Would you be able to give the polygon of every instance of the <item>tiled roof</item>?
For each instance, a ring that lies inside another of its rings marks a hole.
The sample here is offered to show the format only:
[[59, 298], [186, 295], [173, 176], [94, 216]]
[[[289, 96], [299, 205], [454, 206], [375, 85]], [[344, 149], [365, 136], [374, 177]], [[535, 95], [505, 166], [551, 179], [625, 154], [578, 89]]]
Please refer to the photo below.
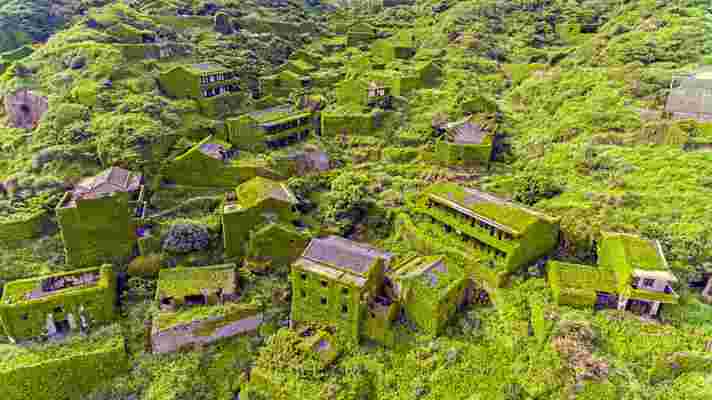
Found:
[[364, 277], [368, 275], [369, 269], [379, 258], [389, 261], [391, 257], [390, 254], [371, 246], [335, 236], [328, 236], [330, 237], [313, 239], [304, 252], [302, 257], [318, 263], [325, 264], [356, 275]]
[[192, 64], [188, 67], [195, 72], [200, 73], [207, 73], [227, 71], [228, 69], [218, 64], [214, 63], [199, 63], [195, 64]]
[[86, 199], [99, 197], [103, 195], [119, 192], [134, 192], [140, 189], [142, 175], [140, 175], [119, 167], [112, 167], [93, 177], [83, 179], [80, 183], [77, 184], [73, 192], [71, 202], [80, 199]]
[[556, 219], [531, 209], [499, 198], [487, 193], [471, 188], [464, 187], [454, 183], [445, 182], [435, 184], [426, 189], [425, 193], [432, 200], [454, 209], [461, 213], [476, 219], [483, 220], [489, 224], [509, 233], [516, 235], [524, 233], [528, 227], [538, 221], [555, 222]]
[[668, 96], [666, 103], [665, 110], [669, 112], [705, 113], [712, 114], [712, 88], [678, 88], [672, 90]]
[[298, 202], [293, 193], [282, 183], [258, 176], [238, 186], [236, 192], [240, 205], [246, 208], [254, 206], [267, 199], [274, 199], [285, 202], [295, 204]]
[[453, 142], [456, 144], [481, 144], [484, 139], [487, 135], [487, 132], [483, 130], [481, 126], [478, 124], [473, 123], [469, 121], [467, 121], [453, 128]]

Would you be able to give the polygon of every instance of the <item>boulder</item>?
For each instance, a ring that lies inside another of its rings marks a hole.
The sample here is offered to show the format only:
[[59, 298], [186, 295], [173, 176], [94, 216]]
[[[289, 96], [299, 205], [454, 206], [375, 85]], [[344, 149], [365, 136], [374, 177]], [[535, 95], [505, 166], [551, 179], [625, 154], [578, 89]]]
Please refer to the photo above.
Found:
[[4, 102], [5, 110], [8, 116], [8, 126], [16, 128], [30, 129], [34, 129], [38, 124], [43, 115], [47, 112], [48, 104], [46, 97], [34, 94], [31, 90], [25, 89], [20, 89], [13, 94], [5, 97]]

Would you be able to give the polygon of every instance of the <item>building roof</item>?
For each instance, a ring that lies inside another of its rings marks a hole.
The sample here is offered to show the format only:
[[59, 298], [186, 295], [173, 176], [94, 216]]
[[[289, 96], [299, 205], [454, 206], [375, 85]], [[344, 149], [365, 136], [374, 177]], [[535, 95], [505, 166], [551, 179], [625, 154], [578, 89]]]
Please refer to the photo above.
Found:
[[608, 268], [554, 261], [550, 261], [547, 266], [548, 279], [552, 288], [555, 292], [564, 291], [598, 291], [610, 293], [617, 293], [618, 289], [615, 271]]
[[461, 123], [450, 125], [447, 128], [451, 130], [453, 137], [452, 141], [456, 144], [481, 144], [488, 134], [479, 124], [475, 124], [468, 120]]
[[212, 158], [217, 159], [222, 161], [226, 159], [228, 149], [225, 145], [218, 143], [211, 142], [207, 142], [199, 145], [198, 149], [202, 153]]
[[207, 62], [205, 63], [201, 63], [191, 64], [185, 67], [192, 72], [200, 74], [215, 73], [229, 71], [229, 69], [218, 64], [214, 63]]
[[302, 255], [302, 258], [323, 265], [364, 278], [368, 277], [370, 269], [378, 259], [382, 259], [388, 262], [392, 258], [391, 254], [369, 245], [353, 241], [336, 236], [331, 236], [324, 238], [312, 239]]
[[290, 117], [300, 117], [309, 113], [307, 113], [296, 109], [290, 104], [286, 104], [248, 113], [247, 115], [255, 120], [260, 124], [267, 124]]
[[62, 273], [12, 281], [7, 283], [4, 287], [1, 304], [20, 304], [38, 300], [52, 298], [58, 295], [63, 295], [85, 289], [98, 287], [103, 288], [108, 288], [111, 277], [111, 272], [110, 268], [106, 269], [97, 267], [82, 269]]
[[539, 212], [496, 197], [490, 194], [471, 188], [467, 188], [454, 183], [445, 182], [433, 184], [423, 191], [430, 199], [476, 219], [482, 220], [497, 228], [514, 235], [521, 235], [533, 224], [540, 221], [551, 223], [556, 222], [556, 218], [550, 217]]
[[672, 89], [666, 101], [665, 110], [669, 112], [702, 113], [705, 114], [712, 114], [712, 88], [688, 88], [681, 87]]
[[119, 192], [134, 192], [140, 189], [142, 178], [142, 174], [137, 174], [119, 167], [112, 167], [103, 171], [99, 174], [93, 177], [85, 178], [77, 184], [72, 192], [72, 195], [66, 207], [71, 207], [75, 205], [75, 201], [79, 199], [88, 199], [95, 198]]
[[245, 208], [250, 208], [260, 203], [265, 200], [270, 199], [278, 200], [286, 203], [297, 204], [298, 202], [295, 195], [289, 190], [285, 184], [262, 177], [258, 176], [237, 187], [236, 192], [239, 204]]
[[645, 239], [635, 235], [620, 233], [602, 232], [602, 246], [605, 246], [617, 254], [623, 255], [618, 261], [624, 264], [629, 270], [656, 271], [669, 271], [669, 267], [665, 258], [661, 247], [659, 241]]
[[213, 291], [220, 289], [230, 293], [235, 291], [237, 284], [237, 279], [236, 264], [229, 264], [201, 267], [194, 267], [190, 268], [180, 267], [169, 269], [162, 269], [159, 274], [157, 289], [157, 295], [159, 298], [170, 297], [183, 297], [201, 292], [202, 289]]

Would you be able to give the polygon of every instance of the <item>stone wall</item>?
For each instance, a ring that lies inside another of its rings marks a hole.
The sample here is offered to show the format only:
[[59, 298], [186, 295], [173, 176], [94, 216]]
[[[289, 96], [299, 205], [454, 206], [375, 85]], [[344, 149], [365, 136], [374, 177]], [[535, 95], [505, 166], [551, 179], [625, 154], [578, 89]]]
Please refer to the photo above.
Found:
[[230, 322], [226, 321], [226, 317], [219, 316], [178, 325], [162, 331], [154, 331], [151, 338], [153, 353], [159, 353], [174, 352], [181, 348], [189, 345], [202, 344], [207, 344], [223, 338], [231, 337], [240, 334], [256, 331], [263, 322], [263, 314], [260, 313]]

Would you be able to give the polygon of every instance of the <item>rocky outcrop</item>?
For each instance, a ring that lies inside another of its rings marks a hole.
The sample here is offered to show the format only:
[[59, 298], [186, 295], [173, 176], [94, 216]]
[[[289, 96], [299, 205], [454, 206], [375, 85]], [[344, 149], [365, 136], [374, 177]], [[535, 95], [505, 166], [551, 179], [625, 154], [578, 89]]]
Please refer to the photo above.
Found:
[[7, 125], [15, 128], [34, 129], [48, 109], [48, 105], [46, 97], [38, 95], [27, 89], [22, 89], [4, 98], [4, 106], [7, 117]]

